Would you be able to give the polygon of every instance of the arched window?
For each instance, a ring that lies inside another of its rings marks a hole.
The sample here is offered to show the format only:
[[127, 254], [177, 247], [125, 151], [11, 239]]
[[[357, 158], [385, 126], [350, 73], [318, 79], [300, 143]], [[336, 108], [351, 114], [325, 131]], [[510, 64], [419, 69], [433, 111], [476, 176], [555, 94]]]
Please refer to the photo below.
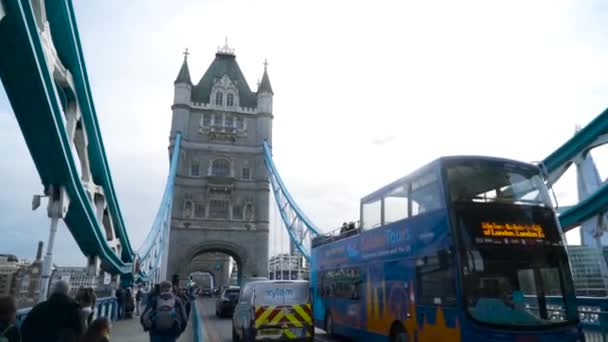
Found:
[[223, 103], [223, 93], [218, 91], [216, 94], [216, 105], [222, 105]]
[[230, 93], [228, 94], [227, 95], [227, 105], [228, 107], [232, 107], [234, 104], [234, 95]]
[[212, 166], [212, 175], [217, 176], [230, 176], [230, 163], [228, 160], [224, 159], [217, 159], [213, 161]]
[[193, 204], [191, 200], [186, 200], [184, 203], [184, 212], [183, 214], [185, 218], [192, 218], [193, 216]]
[[197, 159], [192, 159], [191, 161], [190, 176], [195, 177], [199, 177], [200, 173], [200, 161]]

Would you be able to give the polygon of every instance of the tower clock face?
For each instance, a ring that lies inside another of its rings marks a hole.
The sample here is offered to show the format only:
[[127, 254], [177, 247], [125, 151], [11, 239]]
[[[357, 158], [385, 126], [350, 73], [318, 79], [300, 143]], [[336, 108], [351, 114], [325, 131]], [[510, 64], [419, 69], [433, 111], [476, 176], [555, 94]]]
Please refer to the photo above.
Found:
[[33, 267], [35, 268], [32, 268], [31, 273], [33, 274], [37, 274], [39, 273], [39, 269], [37, 267]]

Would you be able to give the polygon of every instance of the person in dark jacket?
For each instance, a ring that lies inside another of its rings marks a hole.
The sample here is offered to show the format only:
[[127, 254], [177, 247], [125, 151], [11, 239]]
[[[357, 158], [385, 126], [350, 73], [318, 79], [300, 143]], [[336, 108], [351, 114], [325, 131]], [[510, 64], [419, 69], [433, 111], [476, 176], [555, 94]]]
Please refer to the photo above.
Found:
[[55, 285], [51, 295], [47, 300], [36, 305], [28, 314], [21, 327], [22, 342], [36, 342], [77, 341], [83, 333], [83, 328], [80, 318], [80, 307], [78, 303], [68, 296], [70, 286], [66, 281], [60, 280]]
[[15, 324], [16, 322], [16, 305], [15, 300], [11, 297], [0, 297], [0, 339], [4, 338], [8, 340], [8, 342], [20, 342], [21, 338], [19, 330]]
[[115, 291], [115, 295], [117, 302], [117, 319], [120, 320], [125, 318], [125, 306], [126, 294], [125, 290], [121, 287], [120, 287]]
[[143, 291], [142, 286], [138, 287], [137, 292], [135, 298], [136, 303], [135, 306], [135, 311], [137, 316], [139, 316], [140, 312], [140, 306], [142, 301]]
[[[177, 338], [181, 335], [186, 328], [187, 324], [187, 316], [185, 311], [185, 307], [180, 298], [176, 295], [172, 293], [172, 284], [168, 281], [163, 281], [160, 285], [160, 294], [151, 298], [148, 305], [141, 316], [140, 321], [145, 331], [149, 331], [151, 342], [175, 342]], [[156, 325], [155, 318], [159, 313], [159, 302], [166, 303], [172, 302], [175, 320], [171, 328], [167, 329], [161, 329]]]

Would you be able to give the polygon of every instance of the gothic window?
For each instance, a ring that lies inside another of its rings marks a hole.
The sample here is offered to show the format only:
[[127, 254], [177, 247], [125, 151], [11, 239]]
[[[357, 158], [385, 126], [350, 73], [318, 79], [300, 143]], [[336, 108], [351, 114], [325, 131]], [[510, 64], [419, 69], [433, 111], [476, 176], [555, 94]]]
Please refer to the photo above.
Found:
[[253, 204], [250, 202], [246, 204], [244, 208], [244, 220], [251, 221], [253, 220], [254, 210]]
[[246, 167], [242, 169], [242, 179], [245, 180], [249, 180], [251, 176], [250, 172], [250, 168]]
[[222, 105], [223, 103], [223, 93], [218, 91], [216, 94], [216, 105]]
[[220, 114], [216, 114], [214, 115], [213, 116], [213, 125], [216, 126], [222, 126], [222, 115]]
[[234, 123], [234, 117], [230, 115], [228, 115], [225, 117], [225, 121], [224, 123], [226, 127], [233, 127]]
[[183, 216], [186, 218], [191, 218], [193, 215], [193, 204], [191, 200], [186, 200], [184, 203], [184, 211]]
[[228, 94], [227, 95], [227, 106], [230, 107], [234, 106], [234, 95], [230, 93]]
[[200, 218], [204, 218], [205, 216], [205, 208], [203, 204], [199, 203], [198, 202], [195, 206], [195, 211], [194, 216]]
[[211, 115], [209, 114], [204, 114], [203, 117], [203, 125], [204, 127], [208, 127], [211, 126]]
[[242, 218], [242, 208], [240, 205], [236, 204], [234, 204], [232, 210], [233, 215], [233, 219], [237, 220], [241, 220]]
[[230, 163], [228, 160], [224, 159], [217, 159], [213, 161], [212, 166], [212, 175], [217, 176], [230, 176]]
[[192, 159], [191, 162], [190, 172], [190, 176], [195, 177], [199, 177], [200, 175], [200, 161], [197, 159]]
[[239, 115], [236, 119], [236, 125], [238, 129], [244, 129], [245, 124], [244, 123], [244, 118], [240, 116]]
[[227, 219], [229, 215], [229, 204], [227, 200], [211, 200], [209, 206], [210, 204], [209, 211], [209, 217], [213, 219]]

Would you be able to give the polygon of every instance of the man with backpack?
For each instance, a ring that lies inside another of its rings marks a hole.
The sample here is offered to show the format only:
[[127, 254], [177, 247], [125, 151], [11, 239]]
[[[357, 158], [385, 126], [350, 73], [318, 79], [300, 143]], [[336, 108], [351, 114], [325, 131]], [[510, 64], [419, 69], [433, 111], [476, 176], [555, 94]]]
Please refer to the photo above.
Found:
[[141, 323], [145, 331], [149, 331], [150, 335], [150, 342], [175, 342], [187, 326], [187, 317], [184, 305], [179, 297], [172, 293], [172, 284], [166, 280], [160, 283], [160, 294], [151, 299], [145, 309], [141, 316]]

